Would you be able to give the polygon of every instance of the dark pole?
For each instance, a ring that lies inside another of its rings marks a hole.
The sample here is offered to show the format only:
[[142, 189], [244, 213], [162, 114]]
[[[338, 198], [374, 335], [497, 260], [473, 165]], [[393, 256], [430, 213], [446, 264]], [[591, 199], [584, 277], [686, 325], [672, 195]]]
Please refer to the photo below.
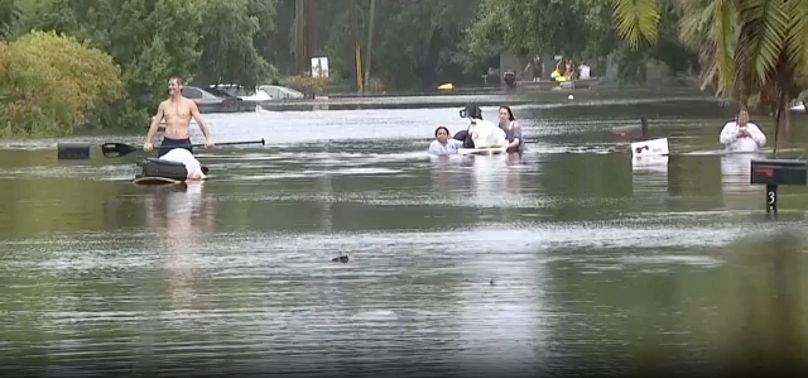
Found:
[[357, 91], [360, 91], [362, 87], [362, 75], [359, 69], [361, 63], [358, 59], [359, 37], [358, 16], [357, 14], [359, 5], [358, 4], [358, 0], [352, 0], [350, 14], [351, 33], [350, 44], [350, 55], [354, 64], [353, 76]]
[[306, 40], [307, 44], [306, 55], [304, 62], [308, 67], [309, 64], [309, 59], [318, 51], [318, 39], [316, 25], [317, 25], [316, 20], [315, 0], [306, 0], [306, 5], [305, 9], [306, 15]]
[[304, 5], [303, 0], [295, 0], [295, 58], [296, 72], [300, 75], [303, 71], [303, 64], [305, 57], [305, 46], [303, 32], [304, 23], [303, 10]]
[[364, 84], [364, 88], [368, 88], [369, 81], [370, 77], [371, 67], [371, 60], [373, 41], [374, 28], [375, 16], [375, 8], [376, 0], [370, 0], [369, 28], [367, 49], [366, 56]]

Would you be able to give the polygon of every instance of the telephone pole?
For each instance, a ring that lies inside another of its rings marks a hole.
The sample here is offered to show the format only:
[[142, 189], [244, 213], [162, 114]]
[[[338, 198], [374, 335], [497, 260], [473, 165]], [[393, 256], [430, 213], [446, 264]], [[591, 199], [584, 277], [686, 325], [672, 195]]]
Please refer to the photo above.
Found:
[[368, 39], [366, 58], [364, 77], [364, 88], [367, 89], [369, 82], [371, 70], [371, 60], [373, 41], [374, 28], [375, 18], [375, 10], [376, 0], [370, 0], [369, 26]]
[[299, 74], [303, 72], [306, 58], [305, 29], [304, 4], [304, 0], [295, 0], [295, 55], [295, 71]]
[[354, 67], [354, 72], [353, 77], [356, 84], [357, 93], [364, 93], [361, 53], [360, 36], [358, 17], [359, 6], [358, 1], [360, 0], [351, 0], [350, 17], [351, 34], [350, 42], [351, 40], [350, 52], [353, 57]]

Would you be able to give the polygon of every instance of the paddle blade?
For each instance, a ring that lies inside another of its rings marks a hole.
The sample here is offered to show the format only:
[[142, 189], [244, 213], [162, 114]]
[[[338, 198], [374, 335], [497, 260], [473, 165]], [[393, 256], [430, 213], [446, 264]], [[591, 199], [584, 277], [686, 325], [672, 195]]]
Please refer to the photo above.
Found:
[[105, 157], [117, 157], [125, 155], [138, 150], [138, 148], [127, 144], [121, 143], [106, 143], [101, 146], [102, 152]]

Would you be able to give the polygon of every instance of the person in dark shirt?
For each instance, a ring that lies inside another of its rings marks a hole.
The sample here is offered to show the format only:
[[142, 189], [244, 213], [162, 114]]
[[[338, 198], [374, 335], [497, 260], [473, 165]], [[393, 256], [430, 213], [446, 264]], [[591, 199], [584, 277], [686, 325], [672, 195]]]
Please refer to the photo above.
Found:
[[524, 144], [521, 127], [517, 123], [510, 107], [504, 105], [499, 107], [499, 126], [505, 133], [508, 144], [507, 152], [511, 153], [515, 152], [520, 153], [524, 150]]

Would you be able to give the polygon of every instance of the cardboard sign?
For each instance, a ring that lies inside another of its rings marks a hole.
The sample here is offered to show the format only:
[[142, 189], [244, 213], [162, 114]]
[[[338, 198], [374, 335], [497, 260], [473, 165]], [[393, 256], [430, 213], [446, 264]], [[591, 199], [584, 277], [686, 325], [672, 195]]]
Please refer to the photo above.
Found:
[[667, 138], [662, 138], [658, 139], [636, 142], [631, 144], [631, 151], [633, 157], [649, 155], [669, 155], [668, 143]]

